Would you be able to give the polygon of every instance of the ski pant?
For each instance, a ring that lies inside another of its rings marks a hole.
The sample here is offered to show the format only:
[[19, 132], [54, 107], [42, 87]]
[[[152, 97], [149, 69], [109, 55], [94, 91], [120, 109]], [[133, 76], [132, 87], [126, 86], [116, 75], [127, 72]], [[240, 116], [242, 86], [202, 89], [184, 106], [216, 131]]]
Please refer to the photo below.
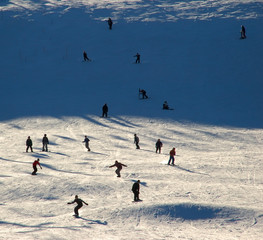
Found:
[[88, 150], [89, 151], [90, 151], [89, 144], [90, 143], [86, 143], [86, 147]]
[[121, 177], [120, 173], [121, 169], [116, 169], [115, 173], [116, 173], [118, 177]]
[[78, 216], [79, 215], [78, 210], [83, 206], [81, 205], [77, 205], [74, 209], [74, 213]]
[[175, 161], [174, 156], [170, 156], [168, 163], [169, 166], [171, 161], [172, 161], [172, 165], [174, 165], [174, 159]]
[[43, 143], [43, 146], [42, 151], [44, 151], [48, 152], [48, 147], [47, 146], [48, 144], [47, 143]]
[[32, 153], [33, 151], [32, 146], [27, 146], [26, 151], [27, 153], [29, 148], [30, 148]]
[[139, 191], [135, 191], [133, 192], [134, 194], [134, 201], [138, 201], [139, 199]]
[[140, 149], [140, 147], [138, 143], [136, 141], [135, 145], [136, 143], [136, 148], [139, 149]]
[[161, 153], [161, 147], [156, 147], [156, 154], [159, 150], [159, 153]]
[[33, 170], [32, 175], [36, 175], [37, 169], [37, 167], [35, 166], [33, 166], [34, 172]]
[[107, 112], [103, 112], [102, 117], [107, 117]]

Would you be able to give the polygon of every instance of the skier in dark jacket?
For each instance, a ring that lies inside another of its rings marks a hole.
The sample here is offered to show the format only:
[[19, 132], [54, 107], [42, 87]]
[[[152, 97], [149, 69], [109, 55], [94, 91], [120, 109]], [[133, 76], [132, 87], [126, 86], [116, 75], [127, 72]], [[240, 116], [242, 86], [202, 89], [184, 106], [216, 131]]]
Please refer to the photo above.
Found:
[[136, 59], [135, 63], [140, 63], [140, 54], [138, 53], [133, 57], [136, 57]]
[[115, 172], [117, 175], [117, 177], [121, 177], [120, 172], [121, 171], [123, 166], [126, 167], [128, 166], [117, 161], [115, 161], [115, 164], [110, 166], [109, 167], [109, 168], [116, 167], [117, 167], [116, 171]]
[[167, 101], [164, 101], [163, 106], [164, 111], [165, 110], [169, 110], [169, 106]]
[[48, 147], [49, 141], [46, 134], [44, 134], [44, 136], [42, 140], [43, 148], [42, 146], [42, 151], [44, 151], [48, 152]]
[[140, 187], [140, 180], [138, 180], [138, 181], [134, 183], [132, 187], [132, 191], [134, 194], [134, 201], [142, 201], [139, 199]]
[[159, 138], [156, 143], [156, 154], [158, 150], [160, 155], [161, 152], [161, 149], [163, 145], [161, 141], [160, 140]]
[[113, 22], [111, 18], [110, 17], [107, 21], [109, 26], [110, 31], [112, 28]]
[[242, 24], [241, 26], [241, 32], [240, 30], [241, 34], [241, 39], [245, 39], [246, 37], [246, 31], [244, 26]]
[[108, 108], [107, 104], [104, 104], [102, 108], [102, 113], [103, 111], [102, 116], [103, 118], [104, 116], [107, 117], [108, 115]]
[[89, 204], [87, 203], [81, 199], [77, 197], [79, 196], [77, 194], [75, 197], [75, 200], [71, 202], [68, 202], [68, 204], [78, 203], [77, 204], [77, 205], [74, 209], [75, 216], [78, 217], [79, 215], [78, 211], [83, 205], [83, 203], [87, 205]]
[[84, 61], [91, 61], [88, 57], [86, 52], [84, 50], [83, 55]]
[[89, 141], [90, 141], [86, 135], [85, 138], [83, 142], [84, 143], [85, 141], [85, 145], [89, 152], [90, 150], [89, 145]]
[[30, 148], [32, 153], [33, 151], [32, 144], [33, 146], [33, 144], [31, 139], [29, 135], [27, 141], [26, 139], [26, 144], [27, 147], [26, 150], [27, 153], [29, 148]]
[[139, 142], [139, 138], [135, 133], [134, 135], [134, 142], [136, 145], [136, 149], [140, 149]]
[[148, 95], [147, 97], [146, 92], [144, 89], [139, 89], [140, 94], [142, 95], [142, 99], [148, 99]]
[[38, 159], [34, 161], [32, 165], [33, 165], [34, 172], [33, 170], [32, 175], [38, 175], [36, 174], [37, 172], [37, 165], [39, 165], [39, 166], [42, 170], [42, 167], [39, 162], [40, 161], [39, 158]]

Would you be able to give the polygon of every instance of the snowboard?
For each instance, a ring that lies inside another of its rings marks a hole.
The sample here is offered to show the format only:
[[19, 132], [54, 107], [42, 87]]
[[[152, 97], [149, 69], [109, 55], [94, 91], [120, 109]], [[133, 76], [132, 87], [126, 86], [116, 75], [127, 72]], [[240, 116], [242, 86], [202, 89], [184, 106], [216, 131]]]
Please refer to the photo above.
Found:
[[134, 203], [142, 202], [144, 200], [139, 199], [141, 200], [135, 201], [131, 201]]

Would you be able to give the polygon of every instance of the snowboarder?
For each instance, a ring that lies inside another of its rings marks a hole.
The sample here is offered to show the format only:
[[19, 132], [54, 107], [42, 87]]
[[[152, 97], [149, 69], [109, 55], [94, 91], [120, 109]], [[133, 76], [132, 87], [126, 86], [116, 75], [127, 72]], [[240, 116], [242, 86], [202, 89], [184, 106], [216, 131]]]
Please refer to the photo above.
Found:
[[241, 32], [240, 30], [241, 34], [241, 39], [245, 39], [246, 37], [246, 31], [244, 26], [242, 24], [241, 26]]
[[136, 57], [136, 59], [135, 63], [140, 63], [140, 54], [138, 53], [133, 57]]
[[102, 116], [103, 118], [104, 116], [107, 117], [108, 115], [108, 108], [107, 104], [104, 104], [102, 108], [102, 113], [103, 111]]
[[163, 145], [161, 141], [160, 140], [159, 138], [156, 143], [156, 154], [158, 150], [160, 155], [161, 152], [161, 149]]
[[27, 147], [26, 150], [27, 153], [29, 148], [30, 148], [32, 153], [33, 151], [32, 144], [33, 146], [33, 144], [31, 139], [29, 135], [27, 141], [26, 139], [26, 144]]
[[85, 138], [83, 142], [84, 143], [85, 141], [85, 145], [89, 152], [90, 150], [89, 145], [89, 141], [90, 141], [86, 135]]
[[117, 175], [117, 177], [121, 177], [120, 172], [121, 171], [123, 166], [126, 167], [128, 166], [117, 161], [115, 161], [115, 164], [110, 166], [109, 167], [109, 168], [116, 167], [117, 167], [116, 171], [115, 172]]
[[40, 161], [39, 158], [33, 162], [33, 166], [34, 172], [33, 170], [32, 175], [38, 175], [36, 174], [37, 172], [37, 165], [39, 165], [39, 166], [42, 170], [42, 167], [39, 162]]
[[148, 99], [148, 95], [147, 97], [146, 92], [144, 89], [139, 89], [139, 93], [142, 95], [142, 99]]
[[84, 61], [91, 61], [88, 57], [86, 52], [84, 50], [83, 55]]
[[77, 194], [75, 197], [75, 200], [71, 202], [68, 202], [68, 204], [78, 203], [77, 204], [77, 205], [74, 209], [75, 216], [74, 214], [74, 216], [78, 217], [79, 215], [78, 211], [83, 205], [83, 203], [87, 205], [89, 204], [87, 203], [81, 199], [77, 197], [79, 196]]
[[165, 110], [169, 110], [168, 102], [166, 101], [164, 101], [163, 106], [164, 111]]
[[109, 26], [110, 31], [112, 28], [113, 22], [111, 18], [110, 17], [107, 21]]
[[134, 142], [136, 146], [136, 149], [140, 149], [139, 142], [139, 138], [135, 133], [134, 135]]
[[44, 136], [42, 140], [43, 145], [42, 150], [43, 151], [49, 152], [48, 151], [48, 146], [47, 146], [49, 143], [49, 141], [46, 134], [44, 134]]
[[138, 181], [134, 183], [132, 187], [132, 191], [134, 194], [134, 201], [141, 201], [139, 198], [140, 183], [140, 180], [138, 180]]
[[175, 148], [173, 148], [170, 152], [170, 157], [168, 163], [169, 166], [171, 161], [172, 161], [172, 165], [174, 165], [174, 159], [175, 161], [174, 157], [176, 154]]

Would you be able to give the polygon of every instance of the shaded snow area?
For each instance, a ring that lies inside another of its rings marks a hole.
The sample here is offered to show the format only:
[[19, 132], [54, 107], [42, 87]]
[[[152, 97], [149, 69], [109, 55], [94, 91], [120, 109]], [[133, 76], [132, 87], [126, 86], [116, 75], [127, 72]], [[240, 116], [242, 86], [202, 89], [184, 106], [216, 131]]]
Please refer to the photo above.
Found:
[[[130, 0], [122, 1], [72, 0], [64, 1], [52, 0], [40, 1], [2, 0], [0, 4], [1, 51], [0, 138], [0, 239], [78, 239], [149, 240], [154, 239], [215, 240], [259, 240], [263, 238], [263, 176], [262, 172], [263, 108], [263, 91], [262, 1], [162, 1]], [[75, 204], [67, 205], [74, 200], [76, 194], [87, 203], [79, 210], [80, 218], [73, 217]], [[140, 179], [140, 202], [133, 202], [132, 185]], [[109, 168], [116, 160], [126, 165], [122, 170], [120, 178], [116, 177], [115, 167]], [[170, 149], [176, 147], [175, 166], [167, 165]], [[41, 166], [36, 176], [32, 175], [32, 164], [39, 157]], [[49, 139], [48, 152], [42, 152], [42, 139], [45, 133]], [[26, 140], [30, 136], [33, 142], [33, 152], [26, 152]], [[161, 139], [163, 146], [160, 154], [155, 152], [156, 139]], [[109, 108], [108, 118], [102, 118], [102, 107], [106, 102]], [[240, 39], [241, 24], [247, 28], [247, 39]], [[148, 99], [140, 99], [139, 88], [147, 90]], [[134, 133], [140, 138], [140, 149], [136, 149], [134, 142]], [[113, 19], [113, 29], [109, 31], [107, 23], [108, 16]], [[141, 54], [141, 64], [135, 64], [135, 56], [137, 52]], [[90, 139], [88, 152], [83, 142], [85, 135]], [[162, 105], [165, 100], [173, 110], [163, 110]], [[91, 61], [83, 62], [84, 49]]]

